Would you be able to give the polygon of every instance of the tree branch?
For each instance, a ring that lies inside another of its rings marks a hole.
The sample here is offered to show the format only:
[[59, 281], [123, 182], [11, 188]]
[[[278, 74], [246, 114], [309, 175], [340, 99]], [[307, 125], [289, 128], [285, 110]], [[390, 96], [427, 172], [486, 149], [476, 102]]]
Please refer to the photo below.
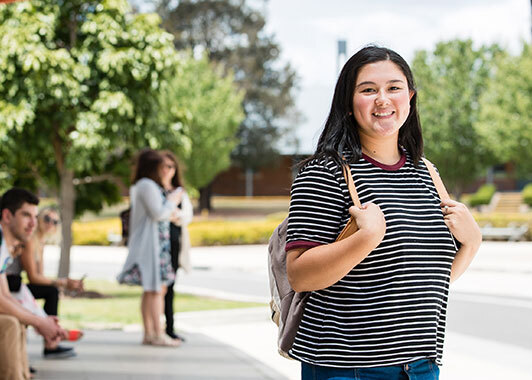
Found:
[[106, 180], [115, 181], [119, 180], [120, 179], [116, 176], [111, 174], [101, 174], [103, 175], [92, 176], [88, 176], [81, 178], [77, 178], [73, 179], [73, 184], [76, 186], [89, 183], [94, 183], [106, 181]]

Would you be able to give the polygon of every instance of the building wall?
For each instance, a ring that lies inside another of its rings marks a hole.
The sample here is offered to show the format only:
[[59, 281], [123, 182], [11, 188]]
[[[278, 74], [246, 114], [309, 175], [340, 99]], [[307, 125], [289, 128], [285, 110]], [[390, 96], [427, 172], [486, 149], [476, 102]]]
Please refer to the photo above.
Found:
[[[253, 196], [289, 196], [291, 186], [293, 179], [293, 168], [294, 164], [298, 158], [293, 156], [281, 156], [277, 163], [269, 167], [263, 168], [253, 175]], [[245, 172], [242, 168], [232, 167], [230, 169], [219, 174], [215, 179], [212, 185], [212, 195], [235, 196], [246, 196], [246, 177]]]
[[[254, 175], [253, 182], [253, 196], [289, 196], [291, 185], [296, 172], [294, 166], [305, 156], [296, 156], [286, 155], [280, 157], [279, 161], [270, 167], [262, 169]], [[215, 179], [212, 185], [212, 194], [223, 196], [246, 196], [246, 178], [245, 171], [237, 167], [232, 167], [226, 171], [219, 174]], [[495, 167], [493, 181], [498, 191], [520, 191], [524, 185], [519, 182], [515, 177], [515, 170], [511, 164], [506, 164]], [[463, 191], [467, 193], [473, 193], [481, 186], [486, 183], [486, 177], [482, 177], [475, 181]]]

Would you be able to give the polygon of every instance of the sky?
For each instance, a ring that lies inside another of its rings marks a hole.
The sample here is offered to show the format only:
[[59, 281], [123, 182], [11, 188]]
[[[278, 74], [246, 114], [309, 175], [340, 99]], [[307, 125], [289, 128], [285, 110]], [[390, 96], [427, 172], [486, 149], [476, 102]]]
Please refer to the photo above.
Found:
[[300, 143], [298, 147], [282, 143], [282, 150], [286, 153], [312, 153], [328, 113], [337, 74], [337, 40], [346, 40], [348, 57], [367, 44], [374, 43], [393, 49], [410, 63], [416, 50], [432, 50], [437, 42], [458, 38], [471, 38], [477, 46], [495, 42], [515, 53], [519, 52], [522, 41], [531, 42], [531, 0], [247, 0], [250, 4], [264, 12], [267, 20], [266, 31], [275, 37], [282, 50], [281, 61], [290, 63], [300, 78], [297, 95], [297, 108], [305, 119], [296, 126]]

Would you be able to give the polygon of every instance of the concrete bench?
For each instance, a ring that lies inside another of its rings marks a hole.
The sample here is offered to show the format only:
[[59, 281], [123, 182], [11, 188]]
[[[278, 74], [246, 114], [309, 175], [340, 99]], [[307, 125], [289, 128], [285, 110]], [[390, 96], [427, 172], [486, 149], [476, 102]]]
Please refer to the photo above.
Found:
[[516, 241], [523, 240], [525, 235], [528, 230], [528, 225], [511, 225], [507, 227], [494, 227], [489, 224], [481, 228], [483, 239], [488, 240], [501, 240]]

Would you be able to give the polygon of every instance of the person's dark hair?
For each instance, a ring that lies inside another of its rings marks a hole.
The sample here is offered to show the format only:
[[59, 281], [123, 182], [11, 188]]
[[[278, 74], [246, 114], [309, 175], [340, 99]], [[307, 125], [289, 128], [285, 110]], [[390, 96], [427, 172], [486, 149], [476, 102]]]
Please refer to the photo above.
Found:
[[139, 151], [136, 161], [136, 167], [134, 171], [134, 175], [132, 181], [133, 184], [143, 178], [148, 178], [152, 180], [162, 187], [162, 185], [159, 173], [159, 167], [163, 161], [161, 154], [155, 150], [147, 148]]
[[175, 168], [175, 173], [173, 177], [172, 176], [171, 184], [174, 189], [178, 188], [179, 187], [183, 187], [181, 179], [180, 166], [176, 157], [173, 152], [172, 152], [168, 150], [164, 150], [159, 153], [164, 157], [171, 160], [174, 164]]
[[323, 130], [318, 141], [317, 148], [314, 154], [300, 164], [300, 168], [313, 159], [317, 158], [332, 159], [339, 165], [343, 162], [342, 152], [347, 151], [352, 152], [352, 156], [347, 160], [354, 163], [359, 160], [362, 154], [362, 148], [358, 131], [358, 124], [353, 114], [353, 98], [357, 76], [363, 66], [369, 64], [381, 61], [389, 60], [396, 64], [406, 77], [409, 90], [415, 91], [410, 101], [410, 112], [404, 124], [399, 130], [399, 143], [410, 155], [413, 162], [416, 167], [423, 154], [423, 143], [421, 127], [416, 104], [417, 96], [413, 75], [406, 61], [398, 54], [392, 50], [372, 45], [360, 50], [349, 59], [344, 66], [337, 81], [330, 111]]
[[39, 199], [36, 195], [29, 191], [25, 189], [21, 188], [11, 188], [4, 193], [1, 198], [0, 203], [0, 216], [4, 209], [7, 209], [14, 215], [17, 210], [21, 208], [24, 203], [35, 205], [39, 205]]

